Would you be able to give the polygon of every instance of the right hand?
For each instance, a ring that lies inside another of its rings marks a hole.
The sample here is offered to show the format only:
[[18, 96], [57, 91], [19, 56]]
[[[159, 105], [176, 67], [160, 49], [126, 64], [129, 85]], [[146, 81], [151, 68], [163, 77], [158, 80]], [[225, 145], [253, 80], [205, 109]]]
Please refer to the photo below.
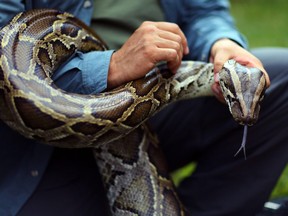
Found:
[[112, 55], [108, 74], [108, 88], [113, 88], [132, 80], [143, 77], [147, 73], [158, 63], [165, 60], [172, 72], [175, 73], [180, 65], [183, 55], [189, 54], [189, 51], [186, 38], [180, 28], [176, 24], [165, 22], [154, 22], [146, 21], [135, 31], [119, 50]]
[[243, 48], [235, 42], [229, 39], [227, 39], [223, 38], [215, 42], [211, 49], [210, 58], [210, 63], [211, 61], [214, 65], [215, 82], [212, 86], [212, 90], [217, 99], [222, 102], [225, 102], [224, 99], [219, 83], [219, 75], [217, 75], [225, 62], [230, 59], [234, 59], [235, 60], [239, 63], [245, 66], [250, 67], [254, 67], [258, 68], [264, 73], [266, 81], [266, 87], [268, 88], [270, 85], [270, 80], [268, 74], [264, 68], [263, 65], [259, 59]]

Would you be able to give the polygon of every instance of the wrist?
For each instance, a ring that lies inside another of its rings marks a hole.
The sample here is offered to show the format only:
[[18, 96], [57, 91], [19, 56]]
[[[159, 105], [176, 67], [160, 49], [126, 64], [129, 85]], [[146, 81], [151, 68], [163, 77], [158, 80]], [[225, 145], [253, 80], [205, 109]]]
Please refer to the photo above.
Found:
[[219, 40], [215, 41], [211, 48], [210, 55], [212, 57], [214, 57], [216, 53], [217, 53], [219, 49], [222, 49], [231, 45], [231, 43], [235, 43], [234, 42], [227, 38], [220, 38], [222, 39], [217, 39]]
[[114, 88], [122, 84], [121, 82], [121, 78], [119, 73], [119, 69], [120, 69], [117, 63], [117, 55], [114, 54], [116, 53], [113, 53], [110, 61], [108, 73], [107, 82], [108, 89]]

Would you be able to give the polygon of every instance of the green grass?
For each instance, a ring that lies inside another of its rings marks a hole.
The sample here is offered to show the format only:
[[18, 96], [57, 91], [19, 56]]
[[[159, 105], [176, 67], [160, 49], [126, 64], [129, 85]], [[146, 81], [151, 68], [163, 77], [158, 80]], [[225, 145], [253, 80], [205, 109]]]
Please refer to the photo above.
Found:
[[288, 46], [288, 10], [288, 1], [286, 0], [231, 0], [231, 11], [235, 18], [236, 24], [239, 29], [248, 39], [250, 47], [273, 46]]
[[[245, 35], [249, 42], [250, 48], [274, 46], [288, 47], [288, 1], [286, 0], [231, 0], [231, 12], [235, 19], [236, 25], [240, 31]], [[284, 196], [288, 196], [288, 166], [287, 166], [274, 189], [270, 197], [273, 198]], [[195, 167], [194, 162], [181, 169], [173, 173], [172, 175], [176, 185], [184, 178], [192, 173]]]

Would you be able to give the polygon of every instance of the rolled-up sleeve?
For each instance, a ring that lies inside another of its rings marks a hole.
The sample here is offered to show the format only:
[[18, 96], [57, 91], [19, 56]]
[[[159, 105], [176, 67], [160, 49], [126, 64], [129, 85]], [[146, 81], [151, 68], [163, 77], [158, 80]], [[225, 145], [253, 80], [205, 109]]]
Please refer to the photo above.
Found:
[[75, 54], [69, 61], [56, 71], [52, 77], [56, 85], [65, 90], [71, 92], [75, 92], [84, 94], [88, 94], [100, 92], [107, 88], [107, 79], [110, 61], [113, 50], [109, 50], [107, 51], [95, 51], [87, 53], [77, 52]]

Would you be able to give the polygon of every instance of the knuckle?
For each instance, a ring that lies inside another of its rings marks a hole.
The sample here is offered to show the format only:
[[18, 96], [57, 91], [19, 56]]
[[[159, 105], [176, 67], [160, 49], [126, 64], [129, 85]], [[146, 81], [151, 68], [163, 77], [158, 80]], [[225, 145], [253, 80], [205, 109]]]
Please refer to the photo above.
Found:
[[144, 21], [140, 27], [144, 33], [149, 33], [156, 32], [157, 28], [153, 23], [154, 22], [146, 21], [145, 22]]
[[154, 49], [150, 44], [146, 43], [144, 44], [143, 45], [143, 55], [145, 58], [150, 59], [154, 52]]
[[218, 61], [214, 63], [215, 66], [221, 68], [222, 68], [223, 64], [222, 62]]
[[177, 43], [173, 43], [175, 44], [173, 45], [175, 50], [179, 51], [181, 48], [181, 44], [179, 42], [175, 42]]
[[153, 23], [150, 21], [143, 21], [142, 24], [142, 26], [151, 25]]
[[214, 68], [218, 69], [218, 70], [222, 69], [223, 65], [223, 62], [217, 61], [215, 62], [214, 63]]
[[174, 29], [176, 31], [180, 30], [180, 27], [175, 23], [170, 23], [172, 29]]
[[175, 38], [176, 42], [180, 43], [178, 44], [182, 43], [182, 39], [180, 35], [176, 35]]
[[166, 55], [168, 60], [173, 60], [177, 59], [178, 53], [176, 52], [177, 51], [172, 49], [168, 51]]

